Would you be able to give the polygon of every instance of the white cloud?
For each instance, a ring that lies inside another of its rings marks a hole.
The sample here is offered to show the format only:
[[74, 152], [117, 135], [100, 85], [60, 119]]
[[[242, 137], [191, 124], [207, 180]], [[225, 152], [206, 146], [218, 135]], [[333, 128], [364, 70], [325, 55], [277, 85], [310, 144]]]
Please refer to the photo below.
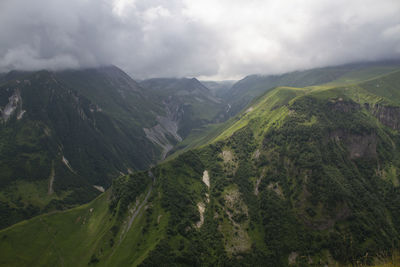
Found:
[[374, 60], [400, 57], [399, 31], [400, 19], [400, 2], [396, 0], [269, 0], [118, 0], [38, 0], [30, 2], [19, 0], [2, 0], [0, 6], [0, 70], [48, 68], [56, 69], [114, 64], [121, 67], [138, 78], [161, 76], [206, 76], [216, 78], [239, 78], [250, 73], [277, 73], [306, 68], [364, 60]]
[[113, 0], [112, 3], [112, 12], [116, 15], [121, 17], [125, 17], [128, 16], [130, 10], [134, 9], [136, 8], [134, 0]]
[[339, 0], [335, 1], [267, 1], [257, 0], [249, 1], [235, 0], [231, 1], [225, 0], [216, 2], [211, 0], [193, 1], [187, 0], [185, 13], [209, 27], [216, 29], [223, 36], [221, 44], [224, 52], [219, 54], [220, 71], [217, 75], [228, 76], [237, 76], [253, 73], [276, 73], [298, 69], [363, 60], [372, 60], [381, 58], [400, 57], [399, 53], [394, 49], [386, 49], [396, 42], [395, 34], [383, 40], [380, 34], [393, 24], [400, 21], [400, 1], [372, 1], [368, 0], [350, 1]]

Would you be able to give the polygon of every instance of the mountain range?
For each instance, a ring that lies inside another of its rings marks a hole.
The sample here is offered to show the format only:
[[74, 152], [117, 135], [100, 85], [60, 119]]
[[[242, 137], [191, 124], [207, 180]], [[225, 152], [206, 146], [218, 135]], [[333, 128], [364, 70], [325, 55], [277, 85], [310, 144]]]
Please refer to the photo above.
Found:
[[[177, 79], [171, 90], [162, 94], [144, 88], [115, 66], [94, 69], [72, 70], [57, 72], [43, 71], [35, 72], [11, 72], [2, 76], [3, 82], [0, 87], [1, 126], [0, 135], [0, 174], [1, 192], [0, 196], [1, 228], [40, 213], [58, 209], [63, 209], [87, 202], [109, 187], [113, 178], [138, 170], [142, 170], [164, 158], [169, 150], [186, 135], [195, 126], [194, 122], [211, 122], [215, 114], [206, 112], [198, 118], [192, 114], [198, 115], [197, 109], [193, 114], [192, 107], [199, 103], [208, 103], [217, 110], [219, 103], [203, 85], [195, 79]], [[184, 96], [185, 89], [194, 95]]]
[[384, 255], [390, 256], [400, 246], [400, 196], [398, 175], [400, 166], [400, 62], [389, 61], [322, 68], [271, 76], [251, 75], [227, 87], [231, 82], [221, 83], [201, 82], [196, 79], [159, 78], [136, 82], [115, 66], [57, 72], [11, 72], [0, 76], [1, 131], [0, 136], [1, 201], [0, 266], [220, 266], [328, 266], [352, 264], [373, 264]]

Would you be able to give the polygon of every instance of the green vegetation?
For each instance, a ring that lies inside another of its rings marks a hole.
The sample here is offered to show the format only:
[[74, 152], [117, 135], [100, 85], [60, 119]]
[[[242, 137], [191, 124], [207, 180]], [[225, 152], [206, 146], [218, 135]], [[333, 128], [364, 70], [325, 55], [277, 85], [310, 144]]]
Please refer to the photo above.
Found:
[[[400, 145], [400, 71], [358, 69], [352, 77], [349, 69], [340, 70], [338, 66], [337, 73], [329, 81], [336, 79], [335, 83], [326, 84], [331, 69], [319, 70], [313, 81], [325, 83], [302, 88], [284, 86], [272, 89], [252, 101], [240, 114], [217, 127], [210, 126], [190, 135], [185, 146], [192, 149], [182, 150], [148, 171], [137, 172], [114, 180], [110, 189], [88, 204], [70, 210], [40, 215], [0, 231], [0, 251], [7, 256], [0, 258], [0, 266], [72, 265], [83, 266], [279, 266], [369, 265], [394, 262], [400, 244], [400, 189], [399, 185], [400, 153], [397, 149]], [[33, 200], [44, 191], [27, 189], [34, 192], [27, 197]], [[31, 186], [20, 182], [13, 190], [20, 191]], [[8, 196], [0, 193], [0, 199], [8, 200]], [[368, 79], [353, 84], [355, 79]], [[369, 76], [378, 72], [376, 80]]]
[[161, 149], [146, 138], [142, 128], [152, 126], [156, 113], [164, 112], [159, 106], [147, 100], [140, 88], [131, 78], [115, 67], [59, 72], [54, 73], [45, 71], [33, 73], [11, 72], [8, 79], [0, 86], [0, 107], [5, 109], [14, 98], [14, 110], [9, 117], [0, 116], [0, 213], [2, 217], [0, 229], [37, 214], [57, 209], [64, 209], [88, 202], [101, 193], [92, 186], [96, 185], [108, 189], [113, 178], [131, 170], [145, 169], [160, 157]]
[[[389, 105], [393, 109], [400, 106], [400, 99], [392, 96], [387, 100], [382, 92], [378, 95], [372, 93], [368, 86], [379, 80], [364, 83], [340, 87], [324, 86], [300, 89], [284, 87], [274, 89], [257, 100], [236, 118], [212, 144], [191, 152], [199, 155], [199, 160], [209, 170], [211, 179], [210, 202], [206, 207], [206, 213], [212, 211], [212, 222], [217, 225], [214, 235], [215, 251], [222, 245], [225, 252], [218, 255], [202, 250], [208, 256], [200, 261], [186, 261], [197, 257], [191, 254], [180, 254], [173, 246], [175, 238], [182, 235], [186, 243], [206, 243], [200, 236], [192, 236], [176, 231], [151, 253], [144, 264], [157, 264], [159, 259], [172, 265], [185, 263], [190, 265], [237, 264], [241, 266], [260, 263], [276, 266], [287, 265], [290, 261], [300, 265], [308, 265], [312, 262], [320, 264], [338, 262], [344, 264], [360, 262], [371, 263], [382, 253], [390, 252], [393, 246], [398, 247], [400, 229], [395, 221], [399, 204], [395, 204], [398, 185], [396, 179], [399, 154], [394, 147], [398, 145], [398, 134], [394, 127], [396, 118], [386, 118], [376, 112]], [[167, 199], [169, 203], [191, 203], [183, 209], [188, 212], [196, 208], [195, 194], [188, 188], [172, 194], [174, 198]], [[188, 151], [167, 163], [186, 167], [181, 159], [187, 157], [190, 163], [184, 170], [177, 168], [167, 176], [176, 178], [190, 167], [196, 165]], [[400, 75], [393, 73], [378, 79], [390, 80], [388, 90], [396, 90]], [[191, 213], [177, 213], [176, 217], [180, 222], [193, 217], [192, 226], [198, 219]], [[246, 236], [250, 238], [251, 248], [237, 246], [236, 240], [246, 243]], [[225, 199], [238, 199], [229, 205]], [[232, 185], [237, 185], [238, 191], [232, 191]], [[188, 196], [183, 195], [182, 191], [190, 192]], [[166, 191], [175, 192], [173, 186]], [[392, 110], [386, 114], [392, 116]], [[190, 224], [184, 224], [190, 230]], [[186, 179], [188, 185], [193, 183]]]
[[[133, 214], [127, 209], [134, 209], [140, 206], [135, 204], [137, 200], [140, 204], [145, 201], [145, 194], [149, 192], [149, 185], [152, 181], [144, 172], [127, 177], [122, 176], [114, 181], [113, 191], [107, 191], [88, 204], [65, 211], [60, 211], [38, 216], [28, 221], [24, 221], [14, 225], [0, 232], [1, 239], [0, 250], [2, 254], [0, 265], [7, 266], [57, 266], [61, 265], [68, 266], [86, 266], [100, 261], [105, 262], [111, 266], [120, 265], [129, 260], [128, 256], [133, 244], [139, 248], [136, 258], [142, 256], [144, 252], [152, 248], [154, 242], [162, 232], [165, 219], [156, 226], [161, 230], [150, 233], [144, 230], [127, 232], [127, 222]], [[146, 207], [142, 206], [140, 212], [131, 227], [135, 229], [144, 229], [150, 224], [151, 212], [159, 210], [156, 205], [152, 206], [147, 202]], [[132, 204], [127, 206], [128, 197], [132, 199]], [[152, 223], [158, 222], [155, 217]], [[137, 187], [138, 183], [142, 186]]]
[[283, 86], [302, 87], [326, 84], [333, 86], [339, 86], [345, 84], [351, 84], [375, 78], [380, 75], [384, 75], [399, 69], [400, 65], [399, 61], [389, 61], [387, 62], [362, 63], [331, 67], [320, 68], [301, 71], [297, 71], [280, 75], [271, 75], [267, 76], [259, 75], [251, 75], [246, 77], [233, 85], [231, 89], [226, 91], [225, 95], [221, 96], [228, 103], [231, 105], [230, 114], [235, 115], [243, 109], [256, 98], [275, 87]]

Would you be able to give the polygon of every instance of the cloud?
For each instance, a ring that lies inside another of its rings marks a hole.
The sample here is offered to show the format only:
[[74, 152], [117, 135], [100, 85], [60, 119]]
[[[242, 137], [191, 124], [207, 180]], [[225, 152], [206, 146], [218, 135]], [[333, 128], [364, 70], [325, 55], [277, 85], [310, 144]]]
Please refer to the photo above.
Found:
[[118, 65], [136, 78], [163, 76], [199, 76], [219, 79], [226, 78], [237, 78], [254, 73], [279, 73], [300, 69], [359, 61], [400, 58], [400, 2], [396, 0], [313, 0], [269, 0], [201, 0], [37, 0], [33, 1], [15, 0], [1, 0], [0, 5], [0, 71], [15, 69], [31, 70], [88, 67], [110, 64]]

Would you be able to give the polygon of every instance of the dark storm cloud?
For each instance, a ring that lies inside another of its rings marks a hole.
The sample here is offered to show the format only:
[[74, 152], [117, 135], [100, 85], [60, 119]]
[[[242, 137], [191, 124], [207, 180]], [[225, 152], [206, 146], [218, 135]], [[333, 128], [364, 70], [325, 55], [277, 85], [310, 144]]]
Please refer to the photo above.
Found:
[[[2, 71], [13, 69], [21, 69], [30, 70], [46, 68], [54, 69], [86, 67], [113, 63], [138, 76], [163, 75], [194, 75], [198, 73], [216, 73], [216, 62], [213, 57], [208, 56], [211, 61], [203, 57], [212, 51], [212, 45], [206, 43], [211, 34], [185, 17], [178, 14], [180, 5], [174, 5], [173, 1], [143, 1], [131, 4], [127, 1], [71, 0], [49, 0], [27, 1], [14, 0], [1, 2], [0, 19], [0, 67]], [[162, 4], [169, 4], [163, 8]]]
[[[98, 43], [100, 27], [109, 25], [101, 25], [103, 21], [97, 21], [94, 23], [96, 17], [101, 15], [102, 11], [101, 8], [93, 9], [86, 3], [79, 3], [79, 1], [17, 1], [3, 1], [0, 13], [0, 34], [1, 38], [0, 51], [0, 66], [4, 69], [20, 68], [25, 69], [52, 68], [73, 67], [98, 64], [105, 59], [102, 55], [107, 51]], [[87, 10], [90, 12], [83, 12]]]
[[217, 78], [239, 77], [252, 73], [277, 73], [299, 69], [357, 61], [400, 58], [400, 2], [387, 0], [317, 1], [207, 0], [198, 1], [186, 0], [46, 0], [1, 0], [0, 5], [0, 71], [15, 69], [33, 70], [46, 68], [51, 69], [76, 68], [112, 64], [119, 66], [137, 78], [160, 76], [207, 76]]

